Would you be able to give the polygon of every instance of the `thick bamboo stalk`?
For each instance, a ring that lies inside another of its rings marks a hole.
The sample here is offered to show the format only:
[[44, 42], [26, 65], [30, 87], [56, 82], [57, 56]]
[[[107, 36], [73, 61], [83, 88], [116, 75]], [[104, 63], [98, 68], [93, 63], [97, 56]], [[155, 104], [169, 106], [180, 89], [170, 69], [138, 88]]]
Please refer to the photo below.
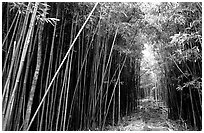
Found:
[[22, 129], [26, 130], [28, 125], [28, 123], [30, 119], [31, 112], [33, 101], [34, 96], [36, 88], [36, 86], [38, 78], [41, 65], [41, 55], [42, 51], [41, 53], [42, 49], [42, 35], [44, 26], [44, 22], [41, 22], [39, 26], [40, 26], [39, 32], [38, 35], [38, 44], [37, 59], [37, 63], [33, 79], [31, 88], [29, 96], [29, 100], [27, 104], [27, 107], [25, 119], [24, 128]]
[[[40, 86], [39, 84], [40, 88], [39, 97], [39, 101], [37, 102], [40, 102], [42, 95], [44, 89], [43, 89], [45, 85], [43, 81], [44, 79], [43, 80], [45, 73], [45, 63], [47, 58], [46, 54], [47, 56], [48, 48], [48, 44], [47, 46], [49, 39], [48, 35], [46, 38], [46, 44], [45, 42], [46, 45], [44, 57], [42, 64], [40, 82]], [[37, 126], [37, 130], [40, 130], [40, 123], [41, 117], [40, 119], [41, 113], [41, 111], [38, 115]]]

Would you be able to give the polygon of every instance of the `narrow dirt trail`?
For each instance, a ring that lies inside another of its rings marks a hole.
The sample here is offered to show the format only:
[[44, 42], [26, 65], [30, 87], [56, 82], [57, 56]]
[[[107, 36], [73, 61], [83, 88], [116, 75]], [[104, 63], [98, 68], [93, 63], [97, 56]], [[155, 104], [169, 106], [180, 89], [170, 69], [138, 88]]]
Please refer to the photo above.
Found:
[[175, 122], [171, 121], [167, 119], [167, 109], [164, 107], [158, 106], [158, 105], [154, 100], [150, 99], [145, 99], [141, 100], [139, 108], [134, 112], [128, 116], [126, 116], [122, 118], [122, 122], [119, 125], [115, 126], [111, 126], [107, 127], [107, 130], [112, 131], [175, 131], [182, 130], [179, 125]]

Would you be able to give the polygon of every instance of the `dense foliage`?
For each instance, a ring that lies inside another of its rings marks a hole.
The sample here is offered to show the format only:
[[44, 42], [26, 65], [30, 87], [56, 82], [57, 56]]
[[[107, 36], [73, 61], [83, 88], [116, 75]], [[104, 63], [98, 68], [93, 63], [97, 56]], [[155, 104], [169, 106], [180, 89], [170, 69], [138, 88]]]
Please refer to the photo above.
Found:
[[[127, 115], [136, 109], [139, 99], [148, 96], [153, 85], [157, 87], [156, 95], [157, 99], [165, 101], [168, 109], [170, 119], [180, 119], [182, 124], [187, 124], [187, 127], [196, 130], [201, 130], [202, 123], [201, 113], [202, 111], [201, 94], [202, 70], [202, 8], [201, 3], [162, 3], [158, 4], [148, 3], [78, 3], [15, 2], [11, 3], [2, 3], [2, 96], [2, 130], [9, 130], [103, 130], [107, 124], [115, 125], [120, 123], [121, 117]], [[141, 68], [146, 67], [143, 58], [142, 50], [144, 49], [144, 44], [150, 45], [154, 51], [156, 63], [147, 71]], [[150, 70], [155, 75], [151, 77]]]
[[[201, 130], [202, 122], [201, 114], [202, 110], [202, 99], [201, 101], [202, 93], [202, 85], [201, 87], [202, 79], [202, 16], [201, 3], [162, 3], [154, 7], [152, 12], [148, 14], [148, 20], [150, 23], [147, 28], [150, 28], [146, 32], [147, 35], [154, 48], [158, 64], [160, 64], [157, 73], [159, 80], [158, 88], [162, 89], [161, 93], [166, 91], [168, 97], [167, 102], [169, 109], [169, 118], [174, 119], [180, 119], [182, 124], [186, 124], [188, 128], [195, 130]], [[153, 31], [156, 34], [152, 34]]]

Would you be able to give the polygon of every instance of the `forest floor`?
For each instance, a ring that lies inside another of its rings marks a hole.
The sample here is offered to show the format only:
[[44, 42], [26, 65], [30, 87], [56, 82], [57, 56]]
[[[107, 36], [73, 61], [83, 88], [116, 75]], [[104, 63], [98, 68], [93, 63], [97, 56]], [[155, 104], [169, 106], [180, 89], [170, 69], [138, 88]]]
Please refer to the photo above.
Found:
[[159, 104], [152, 99], [144, 99], [140, 100], [140, 105], [136, 111], [129, 115], [122, 118], [121, 123], [116, 126], [107, 126], [105, 130], [112, 131], [182, 131], [187, 129], [180, 125], [179, 122], [180, 121], [173, 121], [167, 118], [167, 108], [161, 104], [162, 103]]

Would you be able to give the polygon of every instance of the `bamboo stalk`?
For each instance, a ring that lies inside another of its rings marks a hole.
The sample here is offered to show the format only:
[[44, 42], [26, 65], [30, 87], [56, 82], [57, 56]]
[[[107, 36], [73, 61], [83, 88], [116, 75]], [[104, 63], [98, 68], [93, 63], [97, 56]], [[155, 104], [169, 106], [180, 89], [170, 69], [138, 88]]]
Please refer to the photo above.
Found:
[[[7, 32], [9, 29], [9, 22], [10, 18], [9, 13], [9, 3], [7, 3], [7, 6], [6, 15], [7, 13], [6, 20], [7, 18], [6, 22], [7, 22], [6, 26]], [[6, 51], [8, 47], [8, 39], [6, 42], [6, 49], [5, 47]]]
[[68, 98], [70, 86], [71, 71], [72, 66], [70, 65], [72, 64], [73, 50], [72, 51], [70, 54], [70, 57], [68, 58], [71, 58], [69, 62], [68, 77], [66, 89], [67, 89], [66, 94], [67, 96], [66, 97], [64, 113], [64, 120], [63, 118], [64, 122], [63, 125], [62, 123], [63, 127], [63, 131], [67, 130], [66, 129], [67, 114], [68, 106]]
[[[44, 86], [43, 88], [44, 85], [43, 82], [44, 78], [43, 80], [45, 69], [45, 63], [47, 58], [46, 57], [48, 50], [48, 45], [46, 45], [44, 57], [42, 64], [40, 81], [40, 85], [39, 85], [41, 89], [40, 88], [39, 97], [39, 101], [37, 102], [40, 102], [42, 95]], [[40, 112], [38, 115], [37, 126], [37, 130], [40, 130], [40, 114], [41, 116]], [[45, 45], [46, 44], [48, 44], [49, 37], [47, 37]]]
[[[47, 120], [46, 130], [54, 130], [53, 127], [54, 125], [55, 127], [56, 122], [53, 122], [55, 117], [56, 111], [55, 113], [56, 106], [58, 102], [57, 101], [58, 91], [59, 93], [62, 88], [63, 91], [63, 86], [61, 87], [61, 80], [64, 78], [61, 78], [66, 76], [63, 72], [61, 73], [56, 77], [56, 81], [53, 84], [51, 91], [48, 95], [48, 103], [50, 104], [45, 108], [49, 108], [46, 111], [46, 119], [45, 124]], [[63, 53], [62, 51], [63, 43], [61, 46], [61, 34], [59, 37], [59, 42], [60, 46], [59, 44], [58, 46], [55, 50], [56, 56], [57, 57], [53, 58], [53, 62], [55, 62], [54, 71], [56, 70], [58, 66], [61, 61], [61, 57]], [[60, 98], [59, 101], [61, 100]]]
[[[12, 22], [12, 24], [10, 26], [9, 30], [7, 30], [8, 31], [3, 41], [3, 43], [2, 43], [2, 49], [4, 47], [4, 45], [8, 37], [9, 34], [15, 22], [15, 21], [17, 21], [16, 25], [18, 23], [18, 19], [16, 20], [17, 16], [19, 17], [20, 14], [19, 13], [18, 11], [16, 12], [15, 16]], [[7, 16], [8, 16], [8, 12], [7, 12]], [[7, 22], [9, 22], [8, 19]], [[8, 26], [8, 23], [7, 26]], [[7, 10], [7, 11], [9, 11]], [[8, 7], [7, 7], [8, 8]]]
[[192, 110], [193, 114], [192, 112], [193, 116], [193, 120], [194, 128], [196, 128], [196, 124], [197, 126], [196, 121], [195, 114], [193, 101], [191, 89], [193, 88], [189, 87], [188, 87], [190, 95], [191, 106]]
[[[120, 106], [120, 98], [121, 100], [120, 93], [120, 74], [119, 76], [119, 80], [118, 83], [119, 81], [118, 88], [118, 125], [120, 122], [120, 118], [121, 120], [120, 115], [120, 109], [121, 111]], [[119, 69], [120, 67], [120, 60], [119, 62]], [[120, 58], [121, 56], [121, 52], [119, 56]]]
[[[105, 64], [106, 56], [106, 38], [101, 39], [103, 40], [102, 44], [103, 48], [102, 47], [103, 51], [101, 52], [103, 56], [102, 65], [101, 72], [104, 73]], [[99, 111], [99, 126], [101, 129], [102, 125], [102, 117], [103, 113], [102, 115], [103, 109], [102, 110], [103, 105], [102, 107], [103, 94], [104, 94], [103, 90], [101, 90], [100, 95], [100, 99], [99, 103], [100, 101], [99, 106], [100, 110]], [[101, 84], [105, 84], [103, 83], [101, 82]]]
[[112, 126], [116, 125], [115, 124], [115, 91], [113, 94], [113, 105], [112, 118]]
[[[64, 92], [65, 90], [64, 97], [64, 98], [62, 106], [62, 110], [61, 121], [60, 130], [61, 130], [65, 131], [62, 129], [63, 124], [62, 123], [64, 119], [64, 115], [63, 115], [65, 110], [64, 109], [66, 105], [65, 106], [66, 101], [65, 103], [66, 100], [65, 100], [67, 96], [66, 91], [67, 87], [66, 89], [67, 83], [67, 78], [68, 80], [67, 76], [68, 74], [65, 75], [65, 73], [67, 71], [68, 71], [67, 69], [66, 71], [67, 67], [69, 68], [69, 67], [66, 63], [66, 66], [64, 74], [62, 71], [62, 77], [66, 77], [65, 82], [63, 82], [63, 86], [65, 87]], [[60, 46], [62, 46], [60, 50], [59, 56], [58, 65], [57, 65], [55, 70], [57, 70], [57, 67], [60, 63], [62, 59], [63, 55], [62, 52], [63, 54], [63, 49], [64, 45], [66, 45], [64, 42], [65, 32], [65, 28], [66, 20], [62, 19], [62, 23], [63, 21], [62, 28], [62, 32], [60, 33], [62, 37], [61, 38], [59, 41], [59, 45], [61, 43], [62, 45]], [[67, 61], [67, 63], [70, 62], [70, 54]], [[64, 17], [64, 12], [62, 12], [62, 18]], [[62, 88], [63, 90], [63, 87]]]
[[27, 104], [27, 107], [25, 119], [25, 124], [23, 129], [26, 130], [26, 128], [27, 128], [31, 113], [32, 103], [33, 105], [33, 100], [36, 88], [36, 84], [37, 84], [38, 77], [41, 65], [41, 55], [42, 51], [41, 53], [42, 47], [42, 36], [44, 24], [44, 22], [41, 22], [39, 26], [40, 26], [38, 37], [38, 46], [37, 63], [33, 79], [31, 88], [29, 96], [29, 100]]
[[[84, 113], [84, 105], [85, 101], [84, 103], [85, 97], [85, 91], [86, 85], [85, 87], [85, 82], [84, 81], [86, 80], [82, 80], [81, 85], [82, 83], [81, 87], [82, 89], [82, 93], [81, 108], [80, 121], [79, 126], [79, 130], [82, 130], [84, 115], [83, 117]], [[87, 47], [85, 47], [85, 50], [83, 49], [84, 47], [84, 43], [85, 37], [84, 39], [85, 30], [83, 30], [82, 35], [82, 43], [81, 41], [82, 45], [82, 51], [80, 63], [81, 65], [83, 61], [83, 57], [85, 53], [84, 51], [86, 51], [87, 49]], [[86, 79], [86, 74], [87, 73], [83, 72], [84, 76], [82, 79]], [[86, 63], [87, 61], [85, 61], [84, 70], [85, 72], [86, 66], [87, 68]]]

